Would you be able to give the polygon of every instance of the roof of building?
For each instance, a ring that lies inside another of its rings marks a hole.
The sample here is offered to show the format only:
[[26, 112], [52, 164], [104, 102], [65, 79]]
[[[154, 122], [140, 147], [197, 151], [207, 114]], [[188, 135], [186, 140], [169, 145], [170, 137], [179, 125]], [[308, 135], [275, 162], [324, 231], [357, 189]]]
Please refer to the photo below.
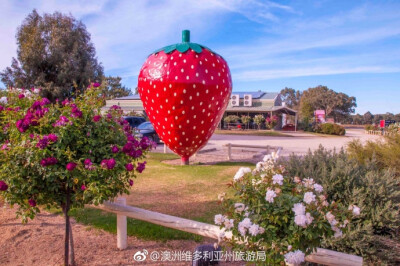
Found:
[[114, 99], [116, 100], [140, 100], [140, 95], [138, 94], [133, 94], [133, 95], [117, 98]]
[[265, 106], [255, 107], [235, 106], [228, 106], [225, 111], [228, 112], [248, 112], [252, 113], [256, 112], [269, 112], [280, 111], [284, 113], [286, 113], [290, 115], [294, 115], [298, 112], [297, 111], [285, 106]]

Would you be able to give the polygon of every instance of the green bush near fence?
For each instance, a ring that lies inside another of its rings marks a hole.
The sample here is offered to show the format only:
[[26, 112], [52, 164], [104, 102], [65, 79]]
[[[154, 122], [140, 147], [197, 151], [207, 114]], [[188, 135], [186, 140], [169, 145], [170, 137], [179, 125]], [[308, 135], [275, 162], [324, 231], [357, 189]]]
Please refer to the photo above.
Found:
[[321, 147], [313, 153], [309, 152], [306, 156], [292, 156], [287, 160], [282, 161], [289, 176], [310, 177], [322, 185], [325, 189], [329, 200], [340, 202], [346, 205], [353, 204], [361, 207], [361, 216], [352, 222], [350, 233], [339, 240], [325, 240], [323, 247], [347, 253], [361, 255], [368, 261], [376, 265], [389, 264], [400, 265], [400, 243], [399, 239], [400, 217], [400, 195], [399, 178], [393, 167], [382, 167], [378, 161], [372, 158], [364, 160], [362, 164], [358, 159], [351, 158], [345, 151], [331, 152]]
[[337, 135], [341, 136], [345, 135], [345, 131], [346, 132], [344, 127], [337, 124], [327, 123], [323, 123], [325, 124], [317, 124], [314, 129], [315, 132], [318, 133], [333, 135]]

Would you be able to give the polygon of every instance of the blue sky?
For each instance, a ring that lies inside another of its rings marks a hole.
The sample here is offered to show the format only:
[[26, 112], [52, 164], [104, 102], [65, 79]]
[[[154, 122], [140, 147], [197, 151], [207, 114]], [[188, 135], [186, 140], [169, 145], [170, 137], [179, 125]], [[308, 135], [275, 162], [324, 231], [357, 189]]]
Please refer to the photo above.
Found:
[[400, 1], [272, 1], [250, 0], [163, 0], [108, 1], [104, 0], [88, 1], [68, 0], [63, 1], [47, 0], [18, 1], [10, 0], [0, 0], [1, 5], [0, 16], [0, 70], [11, 64], [11, 57], [16, 55], [15, 33], [17, 28], [29, 12], [35, 7], [40, 13], [58, 11], [71, 14], [85, 23], [95, 45], [99, 59], [103, 64], [106, 74], [122, 76], [124, 84], [132, 89], [136, 87], [138, 73], [148, 54], [157, 49], [166, 45], [179, 42], [182, 29], [190, 29], [193, 42], [204, 44], [220, 54], [227, 60], [232, 72], [234, 91], [259, 90], [274, 92], [286, 87], [302, 90], [319, 85], [325, 85], [334, 90], [356, 97], [358, 106], [355, 111], [362, 114], [369, 110], [374, 113], [400, 113]]

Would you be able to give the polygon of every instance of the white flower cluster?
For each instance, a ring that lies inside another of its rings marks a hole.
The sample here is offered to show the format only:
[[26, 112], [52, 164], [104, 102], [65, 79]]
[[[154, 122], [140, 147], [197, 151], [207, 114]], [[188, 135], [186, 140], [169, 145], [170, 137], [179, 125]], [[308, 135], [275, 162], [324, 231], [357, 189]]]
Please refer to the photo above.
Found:
[[268, 187], [266, 194], [266, 198], [265, 196], [266, 201], [270, 202], [268, 203], [272, 203], [274, 202], [274, 198], [277, 196], [274, 190], [272, 190], [269, 188]]
[[0, 103], [7, 104], [8, 102], [7, 97], [4, 96], [0, 98]]
[[305, 261], [305, 255], [302, 251], [298, 250], [291, 252], [289, 252], [284, 255], [286, 263], [288, 264], [292, 264], [296, 265], [300, 264]]
[[232, 219], [228, 219], [228, 217], [221, 214], [217, 214], [216, 216], [215, 214], [214, 220], [215, 224], [220, 225], [224, 224], [225, 229], [229, 230], [230, 229], [234, 227], [234, 220]]
[[250, 173], [251, 171], [251, 169], [247, 167], [241, 167], [237, 172], [234, 177], [234, 181], [236, 182], [240, 180], [246, 173]]
[[307, 225], [311, 224], [314, 219], [310, 213], [309, 212], [305, 213], [305, 211], [306, 209], [304, 204], [302, 203], [296, 203], [292, 209], [295, 214], [295, 220], [296, 225], [303, 227], [307, 227]]
[[334, 215], [330, 212], [328, 212], [325, 216], [328, 221], [330, 224], [333, 231], [335, 232], [334, 237], [337, 238], [342, 236], [342, 231], [337, 227], [338, 223], [336, 220]]
[[357, 216], [360, 215], [360, 208], [355, 205], [350, 205], [348, 209], [352, 211], [353, 215]]
[[248, 233], [253, 236], [256, 236], [265, 232], [265, 229], [256, 224], [253, 224], [249, 218], [244, 218], [243, 221], [239, 222], [238, 227], [238, 229], [241, 235], [244, 236], [246, 235], [248, 229]]

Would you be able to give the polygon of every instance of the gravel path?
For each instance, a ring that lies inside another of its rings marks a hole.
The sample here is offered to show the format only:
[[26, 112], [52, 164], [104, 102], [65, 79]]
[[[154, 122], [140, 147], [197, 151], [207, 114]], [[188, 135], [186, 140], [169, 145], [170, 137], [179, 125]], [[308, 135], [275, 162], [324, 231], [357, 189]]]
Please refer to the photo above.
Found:
[[[213, 135], [203, 150], [214, 150], [203, 154], [199, 154], [189, 159], [193, 163], [200, 163], [211, 164], [217, 162], [227, 161], [227, 148], [222, 145], [229, 144], [227, 143], [249, 145], [266, 145], [283, 147], [281, 154], [281, 156], [287, 156], [293, 153], [297, 155], [302, 155], [307, 153], [310, 148], [313, 151], [317, 149], [321, 145], [328, 149], [334, 149], [338, 150], [343, 147], [346, 147], [347, 143], [355, 139], [359, 139], [363, 142], [370, 140], [374, 140], [381, 139], [381, 136], [365, 134], [363, 129], [346, 129], [346, 136], [329, 136], [319, 135], [301, 132], [293, 132], [287, 133], [288, 137], [278, 136], [260, 136], [238, 135], [227, 135], [217, 134]], [[232, 155], [233, 161], [241, 161], [258, 162], [262, 157], [259, 149], [240, 148], [232, 149]], [[158, 145], [156, 152], [163, 152], [163, 145]], [[180, 160], [168, 161], [172, 164], [180, 164]], [[169, 148], [167, 152], [171, 152]]]

